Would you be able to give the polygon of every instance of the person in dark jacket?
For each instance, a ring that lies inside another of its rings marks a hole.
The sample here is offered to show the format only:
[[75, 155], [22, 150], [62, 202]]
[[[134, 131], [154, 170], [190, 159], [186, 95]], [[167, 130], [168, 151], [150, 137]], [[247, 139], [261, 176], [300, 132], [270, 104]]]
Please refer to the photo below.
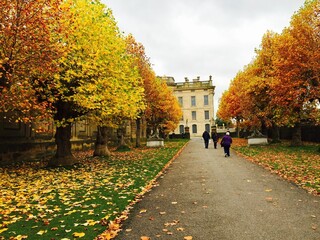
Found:
[[217, 149], [217, 143], [219, 138], [217, 133], [216, 132], [212, 132], [211, 137], [213, 141], [214, 145], [214, 148]]
[[210, 133], [209, 135], [208, 131], [204, 131], [202, 135], [203, 140], [204, 138], [205, 148], [208, 148], [208, 146], [210, 138]]
[[232, 139], [230, 135], [230, 132], [226, 132], [226, 135], [222, 138], [221, 143], [221, 145], [224, 149], [225, 157], [230, 157], [230, 147], [232, 143]]

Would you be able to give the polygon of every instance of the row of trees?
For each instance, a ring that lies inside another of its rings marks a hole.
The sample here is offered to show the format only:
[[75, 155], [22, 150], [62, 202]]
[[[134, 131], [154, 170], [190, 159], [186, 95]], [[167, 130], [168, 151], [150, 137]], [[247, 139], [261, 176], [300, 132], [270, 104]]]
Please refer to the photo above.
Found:
[[313, 124], [320, 124], [320, 110], [319, 106], [320, 98], [320, 2], [317, 0], [307, 0], [302, 8], [292, 16], [290, 26], [284, 29], [280, 35], [271, 31], [267, 31], [264, 35], [259, 49], [256, 49], [256, 55], [252, 62], [246, 66], [235, 76], [230, 85], [228, 90], [223, 93], [217, 114], [218, 117], [226, 120], [235, 119], [240, 126], [253, 130], [263, 127], [268, 127], [274, 129], [273, 134], [274, 140], [278, 140], [279, 136], [278, 131], [278, 127], [283, 126], [294, 127], [294, 132], [292, 142], [293, 145], [301, 145], [301, 123], [307, 122]]
[[50, 119], [54, 119], [56, 126], [56, 137], [57, 151], [55, 157], [49, 164], [54, 165], [70, 165], [77, 162], [71, 151], [71, 125], [75, 120], [79, 120], [84, 117], [91, 119], [99, 125], [95, 155], [104, 155], [109, 153], [106, 143], [106, 127], [119, 127], [124, 121], [137, 119], [137, 124], [143, 115], [154, 128], [161, 127], [173, 130], [182, 114], [177, 102], [172, 93], [165, 84], [157, 78], [146, 55], [142, 44], [136, 42], [133, 36], [126, 36], [120, 31], [110, 10], [98, 0], [32, 0], [28, 1], [20, 0], [13, 1], [5, 0], [0, 3], [1, 14], [0, 21], [0, 112], [10, 117], [10, 121], [21, 121], [27, 123]]

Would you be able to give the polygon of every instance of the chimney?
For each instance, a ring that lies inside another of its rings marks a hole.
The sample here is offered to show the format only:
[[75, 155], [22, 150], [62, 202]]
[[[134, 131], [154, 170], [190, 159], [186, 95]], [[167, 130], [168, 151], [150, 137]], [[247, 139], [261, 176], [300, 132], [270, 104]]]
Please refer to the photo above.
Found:
[[189, 80], [186, 76], [185, 78], [185, 82], [189, 82]]
[[212, 76], [210, 74], [209, 79], [211, 82], [212, 80]]

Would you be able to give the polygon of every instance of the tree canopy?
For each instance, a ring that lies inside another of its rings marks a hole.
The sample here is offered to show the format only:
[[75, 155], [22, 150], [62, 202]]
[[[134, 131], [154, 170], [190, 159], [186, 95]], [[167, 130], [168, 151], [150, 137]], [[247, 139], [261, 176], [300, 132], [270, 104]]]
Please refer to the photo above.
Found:
[[279, 34], [269, 31], [264, 35], [259, 49], [256, 49], [256, 56], [243, 70], [239, 72], [231, 82], [229, 88], [222, 96], [217, 114], [220, 118], [228, 120], [229, 118], [240, 119], [246, 127], [256, 128], [262, 125], [269, 126], [280, 126], [299, 127], [302, 122], [308, 122], [316, 124], [320, 123], [319, 97], [320, 87], [320, 60], [319, 56], [320, 38], [319, 26], [320, 6], [319, 1], [313, 0], [307, 0], [302, 8], [292, 16], [290, 26], [286, 28]]

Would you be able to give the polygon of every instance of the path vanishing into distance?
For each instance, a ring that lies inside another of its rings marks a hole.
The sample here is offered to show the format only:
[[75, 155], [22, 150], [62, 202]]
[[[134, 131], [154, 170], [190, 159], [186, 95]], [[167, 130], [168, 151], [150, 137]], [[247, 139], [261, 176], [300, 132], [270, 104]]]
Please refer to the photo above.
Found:
[[222, 240], [320, 240], [320, 198], [312, 195], [275, 175], [237, 155], [231, 150], [231, 158], [224, 158], [223, 148], [214, 149], [211, 141], [208, 149], [204, 148], [203, 139], [195, 138], [190, 141], [180, 155], [157, 181], [158, 185], [145, 195], [143, 199], [134, 206], [130, 213], [129, 217], [123, 224], [122, 230], [116, 238], [118, 240], [140, 240], [144, 236], [153, 239], [164, 239]]

